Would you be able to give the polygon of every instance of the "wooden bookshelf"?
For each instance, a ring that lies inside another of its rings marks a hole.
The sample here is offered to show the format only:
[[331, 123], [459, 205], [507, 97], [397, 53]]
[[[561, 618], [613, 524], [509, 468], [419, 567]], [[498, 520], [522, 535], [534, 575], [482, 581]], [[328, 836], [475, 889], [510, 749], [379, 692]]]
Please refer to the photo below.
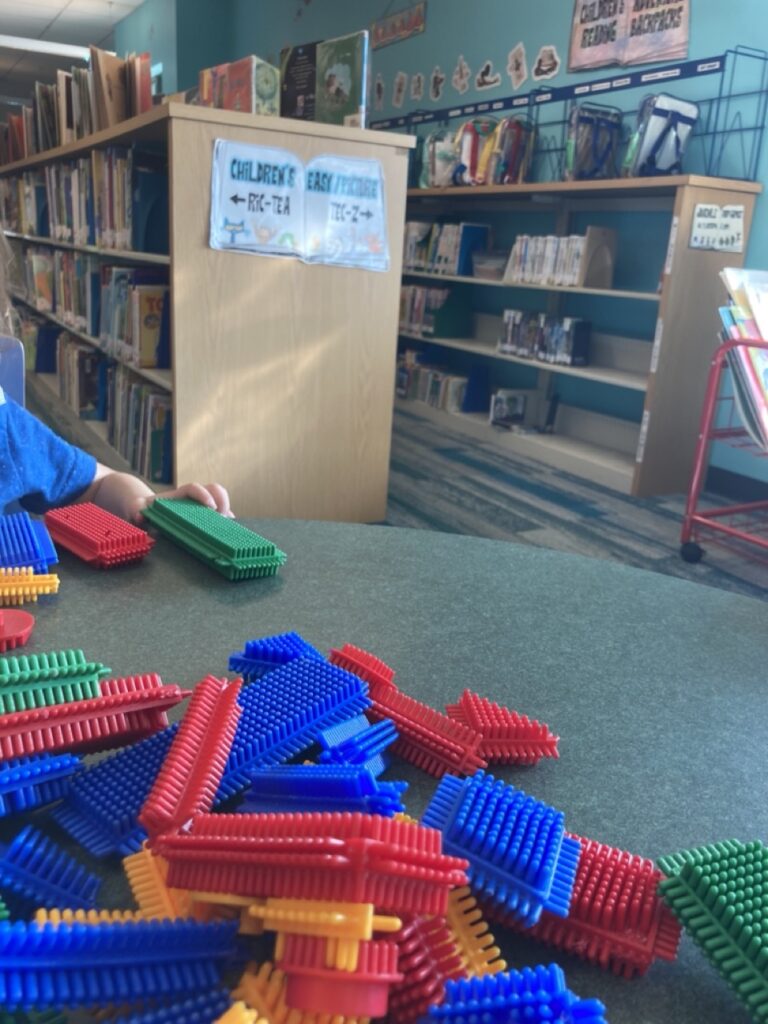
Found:
[[[526, 233], [523, 220], [517, 229], [514, 219], [528, 211], [551, 211], [556, 235], [569, 235], [573, 216], [609, 211], [627, 214], [619, 245], [631, 243], [631, 217], [642, 217], [645, 210], [669, 213], [664, 261], [658, 268], [659, 291], [535, 285], [405, 270], [403, 279], [493, 289], [546, 291], [540, 311], [558, 316], [561, 301], [570, 294], [595, 298], [594, 321], [599, 324], [600, 299], [627, 301], [626, 332], [630, 338], [617, 337], [613, 344], [602, 342], [589, 367], [568, 367], [529, 360], [498, 352], [499, 317], [493, 330], [480, 326], [470, 338], [421, 338], [405, 329], [400, 338], [474, 354], [478, 359], [525, 364], [538, 369], [538, 396], [549, 394], [555, 374], [643, 393], [643, 412], [638, 422], [560, 405], [553, 435], [510, 433], [503, 443], [561, 468], [638, 496], [687, 491], [710, 358], [717, 344], [719, 328], [717, 305], [726, 296], [717, 274], [726, 266], [743, 266], [756, 199], [763, 187], [758, 183], [690, 175], [648, 178], [408, 190], [408, 220], [465, 219], [477, 222], [487, 216], [509, 218], [516, 233]], [[743, 205], [745, 235], [742, 254], [689, 248], [689, 241], [696, 205]], [[658, 306], [655, 331], [633, 344], [635, 311], [643, 307], [630, 303]], [[430, 410], [449, 424], [495, 436], [485, 417], [466, 418]]]
[[89, 245], [80, 245], [42, 236], [29, 235], [9, 230], [4, 230], [4, 234], [8, 238], [22, 241], [26, 243], [46, 246], [51, 248], [81, 252], [85, 254], [93, 255], [106, 261], [125, 261], [134, 264], [170, 265], [170, 256], [161, 254], [146, 253], [93, 246]]
[[[130, 370], [172, 392], [173, 405], [173, 453], [175, 482], [221, 480], [229, 489], [237, 515], [379, 522], [385, 515], [392, 419], [391, 384], [394, 379], [408, 152], [414, 139], [385, 133], [208, 109], [171, 103], [60, 148], [0, 167], [0, 175], [10, 175], [85, 154], [95, 147], [152, 142], [165, 149], [168, 167], [170, 256], [165, 260], [100, 248], [92, 255], [135, 263], [168, 263], [170, 286], [172, 371]], [[213, 146], [217, 138], [288, 149], [305, 162], [320, 154], [379, 159], [384, 173], [390, 271], [381, 273], [218, 251], [207, 247]], [[91, 345], [98, 341], [47, 314], [42, 314]], [[56, 240], [25, 236], [20, 242], [70, 248]], [[53, 408], [58, 396], [42, 387], [39, 394]]]

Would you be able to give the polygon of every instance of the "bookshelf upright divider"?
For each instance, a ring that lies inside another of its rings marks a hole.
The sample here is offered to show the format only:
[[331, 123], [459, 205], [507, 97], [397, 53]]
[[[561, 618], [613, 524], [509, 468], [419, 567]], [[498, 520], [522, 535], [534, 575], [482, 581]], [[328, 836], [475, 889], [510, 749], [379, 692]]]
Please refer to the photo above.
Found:
[[[663, 260], [659, 258], [657, 290], [630, 287], [598, 288], [494, 280], [405, 268], [404, 283], [479, 289], [481, 297], [503, 296], [504, 308], [517, 307], [515, 296], [529, 292], [528, 304], [542, 313], [561, 314], [569, 297], [587, 297], [593, 322], [590, 363], [585, 366], [556, 365], [498, 351], [501, 318], [477, 311], [477, 292], [473, 291], [474, 333], [460, 338], [422, 335], [400, 325], [401, 348], [420, 341], [427, 356], [433, 348], [470, 354], [470, 369], [483, 365], [491, 379], [506, 365], [523, 364], [537, 371], [537, 408], [541, 408], [555, 389], [558, 377], [621, 390], [596, 409], [581, 403], [560, 402], [553, 432], [498, 431], [489, 425], [487, 411], [454, 416], [428, 407], [428, 415], [438, 423], [462, 424], [476, 438], [495, 438], [508, 449], [542, 460], [557, 468], [635, 496], [687, 491], [709, 363], [718, 342], [719, 324], [713, 294], [720, 292], [719, 271], [727, 266], [743, 266], [755, 200], [763, 188], [755, 182], [687, 175], [648, 178], [413, 189], [408, 190], [408, 221], [479, 221], [489, 216], [512, 227], [514, 235], [527, 233], [524, 216], [549, 211], [555, 222], [547, 233], [562, 236], [582, 230], [585, 217], [621, 216], [617, 265], [622, 259], [621, 245], [632, 245], [632, 231], [645, 211], [669, 216]], [[742, 251], [730, 252], [692, 248], [689, 244], [696, 206], [700, 205], [744, 207]], [[620, 317], [626, 337], [614, 327], [600, 327], [600, 304], [606, 299], [627, 309]], [[655, 330], [640, 337], [632, 330], [637, 308], [655, 313]], [[643, 394], [642, 414], [635, 419], [619, 414], [633, 405], [627, 396]], [[642, 232], [634, 245], [643, 246]]]
[[[84, 155], [94, 148], [149, 143], [166, 150], [169, 188], [169, 256], [84, 246], [7, 231], [19, 244], [83, 251], [108, 262], [167, 265], [169, 278], [171, 371], [128, 369], [172, 394], [174, 483], [219, 481], [227, 486], [237, 515], [377, 522], [385, 517], [392, 415], [391, 386], [395, 374], [397, 322], [408, 155], [413, 139], [367, 130], [245, 114], [169, 103], [71, 144], [0, 167], [2, 178]], [[318, 155], [378, 159], [382, 169], [391, 268], [385, 273], [213, 250], [208, 245], [213, 147], [217, 138], [289, 150], [305, 163]], [[48, 374], [38, 388], [31, 373], [30, 389], [63, 428], [72, 419], [52, 388]], [[38, 313], [96, 348], [98, 340], [65, 324], [54, 311]], [[103, 445], [104, 427], [95, 428]]]

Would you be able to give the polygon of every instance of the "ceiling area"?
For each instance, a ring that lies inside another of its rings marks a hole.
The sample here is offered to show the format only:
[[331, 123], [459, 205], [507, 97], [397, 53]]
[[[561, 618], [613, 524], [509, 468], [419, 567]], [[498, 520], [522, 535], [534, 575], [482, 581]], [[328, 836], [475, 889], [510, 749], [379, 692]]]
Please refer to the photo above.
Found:
[[[0, 0], [0, 36], [4, 35], [86, 47], [91, 44], [107, 49], [113, 48], [113, 26], [141, 4], [144, 0]], [[70, 56], [31, 52], [0, 45], [0, 120], [10, 110], [17, 109], [18, 101], [28, 101], [32, 95], [35, 81], [54, 82], [57, 68], [69, 69], [76, 61]]]

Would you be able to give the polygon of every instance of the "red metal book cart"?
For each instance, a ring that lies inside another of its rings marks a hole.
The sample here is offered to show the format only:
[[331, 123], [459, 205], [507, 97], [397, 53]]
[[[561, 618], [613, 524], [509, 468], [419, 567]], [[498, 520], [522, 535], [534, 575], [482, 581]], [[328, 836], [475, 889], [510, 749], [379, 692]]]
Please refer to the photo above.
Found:
[[721, 387], [723, 374], [729, 364], [729, 353], [738, 348], [758, 348], [768, 351], [768, 341], [743, 340], [728, 340], [719, 346], [713, 356], [709, 373], [694, 462], [693, 472], [688, 494], [681, 536], [681, 556], [686, 562], [699, 562], [705, 552], [699, 541], [737, 546], [741, 543], [756, 546], [768, 560], [768, 500], [702, 509], [699, 504], [706, 476], [710, 444], [714, 441], [720, 441], [759, 457], [768, 457], [768, 452], [756, 444], [744, 425], [732, 392], [724, 395]]

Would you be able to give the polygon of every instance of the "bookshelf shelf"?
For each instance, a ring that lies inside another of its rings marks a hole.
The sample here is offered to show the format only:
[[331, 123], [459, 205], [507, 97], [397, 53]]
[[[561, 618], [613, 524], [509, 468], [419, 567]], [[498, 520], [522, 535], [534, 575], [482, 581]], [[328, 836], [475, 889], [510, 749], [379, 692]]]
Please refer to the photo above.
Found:
[[613, 289], [565, 286], [510, 282], [491, 280], [470, 276], [460, 276], [418, 271], [408, 269], [403, 271], [403, 276], [428, 279], [434, 281], [467, 284], [507, 289], [524, 290], [532, 290], [589, 295], [609, 298], [645, 301], [659, 303], [661, 298], [660, 293]]
[[170, 265], [170, 255], [156, 254], [104, 248], [88, 245], [80, 245], [57, 240], [42, 236], [28, 235], [4, 229], [4, 233], [7, 238], [19, 240], [27, 243], [48, 246], [52, 248], [81, 252], [111, 261], [120, 260], [137, 264]]
[[449, 338], [428, 336], [400, 329], [400, 336], [426, 343], [472, 353], [484, 357], [528, 366], [545, 373], [562, 374], [618, 387], [644, 392], [649, 384], [647, 375], [593, 365], [578, 367], [560, 364], [553, 364], [525, 358], [508, 353], [500, 352], [494, 344], [475, 338]]
[[[128, 367], [129, 371], [169, 392], [172, 404], [172, 455], [174, 482], [219, 480], [227, 486], [237, 515], [377, 522], [385, 516], [392, 420], [392, 398], [380, 382], [394, 380], [399, 290], [408, 157], [414, 138], [380, 132], [189, 106], [171, 102], [73, 143], [0, 166], [0, 178], [89, 155], [92, 149], [153, 143], [152, 152], [168, 171], [169, 257], [148, 258], [148, 254], [81, 247], [84, 252], [128, 265], [155, 264], [168, 267], [172, 372]], [[216, 139], [288, 150], [304, 163], [319, 155], [379, 160], [382, 171], [391, 271], [386, 274], [219, 251], [208, 247], [213, 149]], [[36, 380], [30, 386], [51, 409], [60, 410], [63, 403], [53, 389]], [[50, 313], [37, 313], [97, 349], [98, 339], [75, 329]], [[72, 430], [103, 443], [98, 430], [73, 414], [67, 420]], [[64, 249], [72, 245], [25, 234], [15, 242], [22, 247], [38, 245]], [[36, 231], [35, 223], [11, 226]]]
[[[401, 339], [477, 356], [478, 362], [462, 360], [461, 377], [481, 369], [492, 389], [510, 386], [511, 363], [540, 369], [534, 404], [540, 412], [556, 391], [561, 399], [553, 434], [505, 433], [505, 446], [637, 496], [686, 492], [693, 461], [706, 379], [719, 328], [711, 297], [722, 289], [717, 275], [726, 266], [743, 266], [744, 254], [696, 249], [689, 246], [697, 204], [744, 208], [743, 250], [747, 249], [755, 202], [763, 187], [759, 183], [694, 175], [676, 175], [650, 178], [415, 189], [408, 189], [408, 220], [420, 221], [465, 220], [472, 224], [491, 218], [499, 236], [584, 234], [585, 223], [619, 225], [618, 264], [622, 261], [622, 244], [632, 249], [621, 272], [622, 284], [660, 282], [658, 291], [512, 283], [408, 269], [402, 274], [405, 282], [427, 281], [437, 287], [476, 285], [479, 289], [455, 294], [469, 297], [475, 327], [456, 320], [456, 333], [473, 337], [445, 338], [400, 331]], [[548, 293], [535, 311], [558, 317], [565, 295], [578, 295], [595, 302], [586, 313], [580, 301], [578, 316], [592, 320], [592, 366], [576, 367], [540, 362], [497, 351], [500, 321], [493, 289]], [[490, 437], [499, 436], [485, 416], [459, 416], [431, 409], [439, 419]], [[642, 219], [650, 213], [665, 218], [655, 237], [657, 255], [651, 268], [644, 250], [655, 227]], [[610, 399], [588, 390], [590, 382], [624, 390]], [[626, 313], [604, 302], [604, 298], [626, 301]], [[441, 356], [441, 369], [451, 375], [450, 356]], [[613, 409], [628, 419], [602, 415], [599, 409]], [[575, 381], [555, 388], [552, 382], [561, 377]], [[642, 413], [629, 392], [642, 394]], [[526, 226], [532, 213], [540, 220], [533, 229]]]
[[[40, 316], [64, 329], [75, 337], [98, 350], [110, 355], [106, 352], [98, 339], [74, 327], [52, 313], [39, 310], [32, 302], [17, 292], [13, 292], [12, 296], [14, 300], [21, 303]], [[173, 391], [172, 370], [137, 367], [114, 356], [109, 356], [135, 374], [168, 391]]]

